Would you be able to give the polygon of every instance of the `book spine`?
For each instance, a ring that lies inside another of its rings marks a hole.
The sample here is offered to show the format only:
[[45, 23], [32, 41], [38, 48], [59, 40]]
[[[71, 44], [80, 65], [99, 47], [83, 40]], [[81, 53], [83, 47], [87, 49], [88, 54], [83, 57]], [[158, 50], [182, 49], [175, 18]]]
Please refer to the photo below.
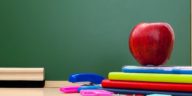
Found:
[[156, 73], [171, 74], [192, 74], [192, 67], [186, 66], [181, 66], [167, 67], [146, 67], [132, 66], [125, 66], [123, 67], [122, 68], [122, 72], [137, 73]]
[[119, 94], [145, 94], [143, 95], [152, 94], [168, 94], [172, 96], [192, 96], [192, 93], [190, 92], [181, 92], [167, 91], [160, 91], [146, 90], [136, 90], [126, 89], [122, 89], [108, 88], [103, 88], [101, 89], [109, 91]]
[[107, 88], [116, 88], [131, 89], [136, 89], [151, 90], [169, 91], [173, 91], [188, 92], [192, 92], [192, 84], [188, 84], [176, 83], [167, 83], [147, 82], [126, 81], [117, 81], [107, 80], [103, 80], [102, 83], [102, 87]]
[[155, 82], [161, 82], [176, 83], [192, 83], [192, 75], [180, 74], [155, 74], [151, 73], [153, 74], [147, 73], [132, 73], [116, 72], [110, 72], [108, 75], [109, 80], [121, 80], [125, 81], [129, 80], [134, 81], [140, 81]]

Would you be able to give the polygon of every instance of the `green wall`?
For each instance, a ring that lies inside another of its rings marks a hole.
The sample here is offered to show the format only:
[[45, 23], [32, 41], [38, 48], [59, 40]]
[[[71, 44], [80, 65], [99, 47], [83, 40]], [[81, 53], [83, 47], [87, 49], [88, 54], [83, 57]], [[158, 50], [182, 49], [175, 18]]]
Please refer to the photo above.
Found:
[[94, 72], [106, 76], [111, 71], [119, 71], [123, 65], [139, 65], [133, 58], [128, 49], [128, 38], [130, 31], [133, 27], [135, 25], [141, 22], [156, 22], [161, 21], [170, 23], [175, 31], [175, 43], [173, 52], [171, 58], [167, 63], [166, 66], [175, 65], [190, 65], [190, 0], [0, 0], [0, 67], [46, 67], [46, 79], [51, 80], [63, 80], [67, 79], [69, 74], [83, 72]]

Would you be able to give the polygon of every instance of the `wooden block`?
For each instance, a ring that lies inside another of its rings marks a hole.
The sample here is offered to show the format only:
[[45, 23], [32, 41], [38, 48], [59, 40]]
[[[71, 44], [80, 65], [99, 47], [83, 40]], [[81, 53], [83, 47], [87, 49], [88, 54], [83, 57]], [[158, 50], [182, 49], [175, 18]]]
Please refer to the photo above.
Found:
[[44, 87], [45, 83], [44, 72], [44, 68], [0, 68], [0, 87]]

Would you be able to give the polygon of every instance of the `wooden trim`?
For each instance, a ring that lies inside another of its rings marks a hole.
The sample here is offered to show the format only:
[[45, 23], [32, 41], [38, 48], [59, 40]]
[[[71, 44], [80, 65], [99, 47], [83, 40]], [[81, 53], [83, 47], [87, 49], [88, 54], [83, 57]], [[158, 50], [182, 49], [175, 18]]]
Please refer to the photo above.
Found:
[[9, 80], [7, 81], [11, 80], [15, 80], [17, 81], [22, 80], [31, 81], [29, 80], [36, 81], [44, 81], [44, 68], [9, 68], [1, 67], [0, 70], [0, 79], [1, 81], [5, 80], [3, 81]]
[[71, 82], [65, 81], [45, 81], [45, 88], [56, 88], [68, 86], [78, 86], [82, 84], [69, 83]]

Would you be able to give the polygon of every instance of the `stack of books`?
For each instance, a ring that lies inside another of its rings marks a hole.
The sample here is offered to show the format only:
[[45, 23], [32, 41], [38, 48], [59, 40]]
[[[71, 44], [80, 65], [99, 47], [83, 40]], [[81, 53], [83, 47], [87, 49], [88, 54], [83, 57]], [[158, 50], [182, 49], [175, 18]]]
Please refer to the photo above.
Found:
[[106, 90], [111, 91], [116, 93], [125, 94], [145, 94], [143, 95], [150, 94], [170, 94], [170, 96], [192, 96], [192, 67], [187, 66], [185, 67], [175, 66], [177, 67], [145, 67], [129, 66], [125, 66], [122, 68], [122, 72], [110, 72], [108, 75], [108, 79], [102, 81], [102, 87]]

